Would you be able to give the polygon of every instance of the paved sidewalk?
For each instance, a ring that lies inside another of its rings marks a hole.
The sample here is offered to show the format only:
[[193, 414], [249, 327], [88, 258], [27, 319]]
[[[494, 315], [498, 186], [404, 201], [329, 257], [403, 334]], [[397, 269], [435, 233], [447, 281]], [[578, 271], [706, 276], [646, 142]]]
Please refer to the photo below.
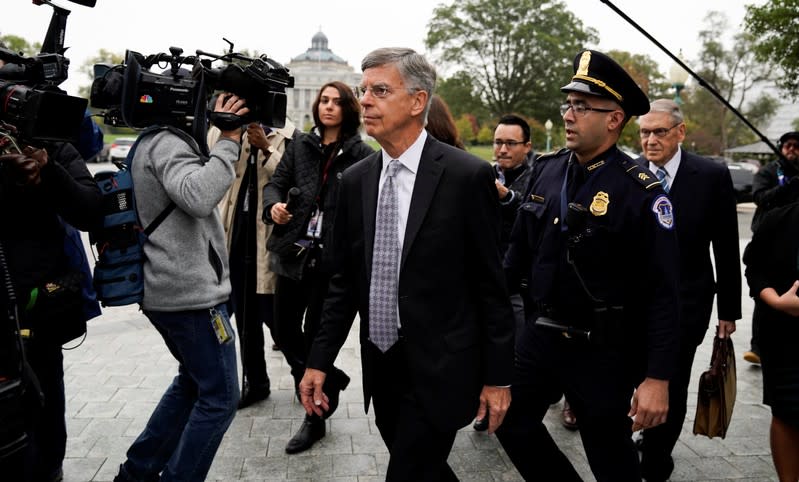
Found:
[[[134, 307], [107, 309], [101, 317], [90, 322], [88, 336], [83, 345], [65, 353], [68, 432], [69, 436], [64, 471], [67, 482], [111, 481], [128, 447], [143, 427], [158, 400], [176, 372], [176, 363], [151, 325]], [[371, 416], [365, 415], [363, 410], [356, 322], [337, 363], [353, 377], [350, 386], [342, 395], [340, 408], [328, 422], [328, 435], [308, 452], [290, 456], [284, 453], [284, 445], [302, 422], [303, 408], [293, 397], [293, 387], [288, 368], [281, 354], [270, 350], [272, 342], [267, 335], [267, 365], [272, 384], [272, 394], [268, 400], [239, 412], [223, 441], [209, 475], [209, 480], [309, 480], [376, 481], [384, 479], [388, 456]], [[691, 433], [698, 377], [709, 362], [712, 337], [707, 336], [696, 358], [689, 402], [689, 415], [674, 453], [676, 465], [672, 481], [736, 480], [760, 481], [777, 480], [771, 462], [768, 439], [770, 412], [761, 402], [761, 374], [759, 369], [743, 361], [741, 355], [748, 346], [751, 330], [752, 302], [744, 285], [744, 314], [734, 338], [738, 368], [738, 394], [731, 428], [725, 440], [696, 437]], [[449, 461], [460, 478], [466, 481], [516, 481], [521, 479], [494, 437], [475, 432], [469, 426], [459, 432]], [[568, 432], [559, 425], [559, 404], [551, 408], [545, 420], [546, 425], [586, 481], [593, 481], [582, 448], [578, 433]]]

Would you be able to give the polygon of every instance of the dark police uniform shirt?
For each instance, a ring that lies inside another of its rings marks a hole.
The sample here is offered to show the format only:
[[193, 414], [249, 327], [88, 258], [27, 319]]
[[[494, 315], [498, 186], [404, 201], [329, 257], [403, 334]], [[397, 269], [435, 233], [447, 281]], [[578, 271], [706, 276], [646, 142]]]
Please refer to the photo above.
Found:
[[[596, 308], [613, 307], [620, 327], [617, 344], [637, 367], [638, 375], [668, 380], [673, 373], [677, 353], [679, 317], [678, 278], [678, 250], [670, 201], [655, 177], [614, 146], [581, 167], [570, 150], [564, 149], [552, 155], [539, 158], [533, 183], [520, 208], [505, 261], [509, 281], [512, 291], [524, 277], [529, 280], [524, 294], [534, 307], [556, 315], [559, 323], [594, 330]], [[563, 218], [569, 202], [579, 203], [587, 210], [580, 238], [574, 238], [565, 228]]]

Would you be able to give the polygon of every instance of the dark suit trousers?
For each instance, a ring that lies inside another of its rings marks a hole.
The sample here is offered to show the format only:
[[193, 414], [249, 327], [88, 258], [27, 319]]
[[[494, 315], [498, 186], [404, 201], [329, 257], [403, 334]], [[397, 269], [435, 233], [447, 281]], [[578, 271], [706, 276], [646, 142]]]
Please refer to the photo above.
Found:
[[405, 341], [402, 339], [384, 354], [369, 342], [368, 348], [368, 362], [375, 364], [370, 372], [374, 375], [374, 379], [370, 380], [376, 425], [390, 453], [390, 458], [385, 481], [454, 481], [458, 480], [447, 462], [457, 431], [441, 432], [437, 430], [423, 412], [413, 393], [405, 350]]
[[643, 435], [641, 470], [644, 477], [655, 481], [668, 479], [673, 469], [672, 451], [680, 435], [687, 411], [687, 399], [692, 367], [698, 345], [702, 342], [706, 331], [705, 327], [686, 329], [681, 327], [680, 348], [677, 369], [673, 378], [669, 383], [669, 409], [666, 422], [660, 426], [644, 430]]
[[565, 394], [580, 423], [580, 433], [591, 469], [598, 482], [641, 482], [638, 455], [631, 438], [631, 421], [628, 415], [633, 388], [632, 378], [626, 375], [628, 361], [622, 354], [594, 346], [585, 341], [565, 338], [558, 333], [533, 327], [530, 320], [517, 335], [515, 369], [512, 391], [513, 400], [504, 420], [497, 432], [498, 438], [509, 457], [525, 480], [571, 482], [582, 480], [566, 456], [557, 446], [542, 422], [548, 408]]

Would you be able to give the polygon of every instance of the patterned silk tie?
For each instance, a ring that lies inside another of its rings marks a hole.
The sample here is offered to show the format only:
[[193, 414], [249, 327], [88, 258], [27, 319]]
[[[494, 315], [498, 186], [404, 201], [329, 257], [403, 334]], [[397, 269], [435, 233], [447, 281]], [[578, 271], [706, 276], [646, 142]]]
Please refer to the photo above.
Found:
[[665, 192], [668, 193], [669, 191], [669, 187], [668, 183], [666, 179], [667, 175], [667, 171], [663, 168], [661, 167], [657, 169], [656, 175], [657, 177], [661, 183]]
[[401, 165], [398, 160], [391, 160], [387, 167], [385, 178], [377, 208], [375, 236], [373, 249], [369, 309], [369, 328], [371, 341], [384, 353], [398, 341], [397, 296], [398, 269], [399, 263], [398, 200], [394, 177]]

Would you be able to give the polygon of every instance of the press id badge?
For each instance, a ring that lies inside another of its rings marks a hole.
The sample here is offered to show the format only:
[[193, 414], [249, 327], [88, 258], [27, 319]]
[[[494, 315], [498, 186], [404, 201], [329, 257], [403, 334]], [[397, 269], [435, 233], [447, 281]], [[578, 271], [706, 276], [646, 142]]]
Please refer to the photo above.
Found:
[[215, 308], [211, 308], [210, 311], [212, 327], [215, 334], [220, 345], [229, 342], [232, 338], [232, 329], [227, 319], [220, 314]]
[[308, 225], [306, 232], [306, 238], [320, 239], [322, 234], [323, 216], [323, 212], [318, 209], [316, 209], [310, 219]]

